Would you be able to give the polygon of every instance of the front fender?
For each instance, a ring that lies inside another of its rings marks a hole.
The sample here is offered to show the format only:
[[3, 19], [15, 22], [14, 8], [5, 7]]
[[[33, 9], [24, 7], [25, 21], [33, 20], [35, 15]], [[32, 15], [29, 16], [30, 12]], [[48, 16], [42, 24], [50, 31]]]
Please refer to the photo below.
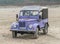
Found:
[[19, 29], [19, 23], [17, 22], [13, 22], [11, 25], [11, 29]]
[[36, 31], [38, 24], [36, 23], [34, 24], [33, 25], [33, 29]]

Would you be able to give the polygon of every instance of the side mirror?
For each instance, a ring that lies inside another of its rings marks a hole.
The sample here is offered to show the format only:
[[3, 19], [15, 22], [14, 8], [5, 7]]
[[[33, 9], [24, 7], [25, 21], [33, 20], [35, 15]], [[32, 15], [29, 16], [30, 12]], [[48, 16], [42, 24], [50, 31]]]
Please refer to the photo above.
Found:
[[18, 14], [16, 14], [16, 21], [18, 21]]

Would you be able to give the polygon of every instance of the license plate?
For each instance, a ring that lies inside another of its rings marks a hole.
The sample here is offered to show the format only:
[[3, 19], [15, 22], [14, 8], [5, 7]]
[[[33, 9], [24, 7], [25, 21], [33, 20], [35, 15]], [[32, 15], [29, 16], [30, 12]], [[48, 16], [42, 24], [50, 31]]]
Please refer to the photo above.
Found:
[[24, 27], [20, 27], [20, 31], [26, 31], [26, 28]]
[[24, 27], [20, 27], [20, 29], [27, 29]]

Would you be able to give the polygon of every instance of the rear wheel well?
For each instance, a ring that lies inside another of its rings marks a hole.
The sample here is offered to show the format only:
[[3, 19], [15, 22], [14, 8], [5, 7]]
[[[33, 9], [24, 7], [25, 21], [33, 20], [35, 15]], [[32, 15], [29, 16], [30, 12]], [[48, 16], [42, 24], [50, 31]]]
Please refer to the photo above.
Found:
[[49, 26], [48, 22], [46, 23], [44, 23], [48, 25], [49, 28]]

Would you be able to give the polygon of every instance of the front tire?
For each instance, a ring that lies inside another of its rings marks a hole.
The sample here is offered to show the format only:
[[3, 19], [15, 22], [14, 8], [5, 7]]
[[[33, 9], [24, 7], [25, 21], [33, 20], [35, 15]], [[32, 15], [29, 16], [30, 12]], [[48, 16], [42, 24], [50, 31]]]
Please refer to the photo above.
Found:
[[15, 38], [17, 37], [17, 32], [16, 31], [12, 31], [12, 37]]
[[48, 24], [45, 24], [45, 26], [43, 30], [43, 34], [47, 34], [48, 32]]
[[34, 39], [37, 39], [39, 37], [38, 32], [39, 34], [39, 29], [37, 27], [36, 31], [33, 36], [34, 36]]

